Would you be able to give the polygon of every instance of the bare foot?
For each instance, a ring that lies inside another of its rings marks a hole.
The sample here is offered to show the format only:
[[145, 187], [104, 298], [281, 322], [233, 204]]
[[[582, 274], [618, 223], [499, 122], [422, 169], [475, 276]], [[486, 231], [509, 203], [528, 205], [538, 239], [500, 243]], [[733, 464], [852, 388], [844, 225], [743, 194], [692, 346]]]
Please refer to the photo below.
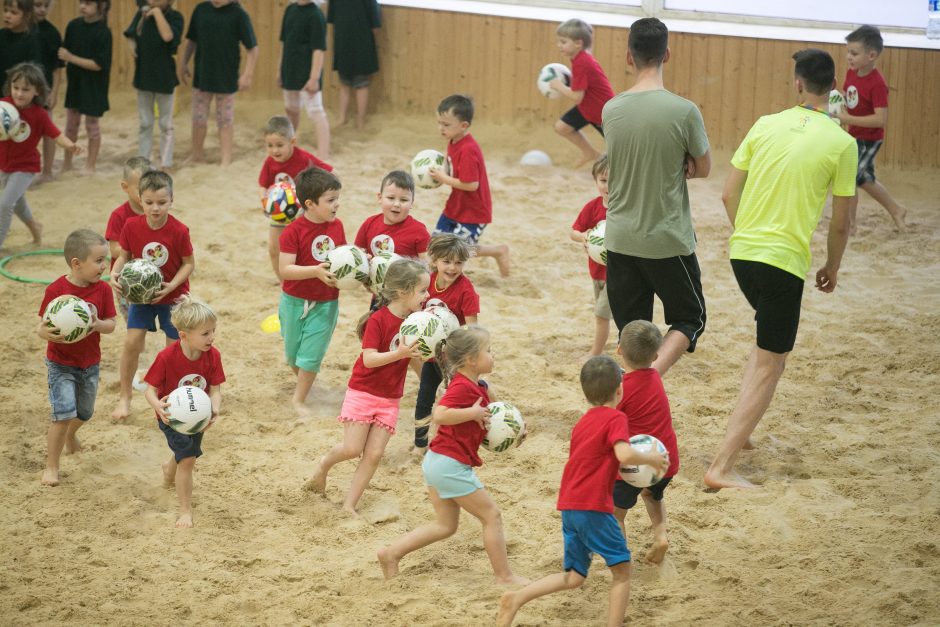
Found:
[[384, 547], [377, 552], [377, 558], [382, 569], [383, 575], [386, 580], [390, 579], [398, 575], [399, 571], [399, 563], [400, 559], [393, 556], [388, 547]]
[[296, 422], [299, 424], [307, 424], [312, 417], [313, 411], [303, 401], [292, 400], [292, 405], [298, 417]]
[[342, 511], [347, 514], [352, 518], [357, 519], [361, 519], [361, 515], [353, 508], [345, 505], [342, 507]]
[[47, 468], [43, 472], [41, 480], [41, 484], [47, 486], [53, 487], [59, 485], [59, 474], [57, 470], [52, 470]]
[[304, 485], [305, 490], [322, 494], [325, 493], [326, 475], [322, 470], [322, 458], [314, 474]]
[[518, 601], [516, 592], [511, 591], [503, 593], [500, 597], [496, 622], [497, 627], [511, 627], [516, 614], [521, 606]]
[[34, 219], [27, 224], [29, 230], [33, 238], [33, 243], [36, 245], [40, 245], [42, 242], [42, 237], [43, 227], [41, 223]]
[[505, 578], [495, 577], [495, 583], [500, 586], [523, 586], [532, 582], [528, 579], [514, 574]]
[[667, 540], [660, 540], [658, 541], [654, 541], [645, 557], [645, 562], [649, 564], [661, 564], [669, 547]]
[[907, 230], [905, 219], [907, 212], [905, 208], [901, 207], [897, 213], [891, 214], [891, 217], [894, 223], [895, 227], [898, 232], [903, 233]]
[[117, 405], [111, 414], [113, 419], [118, 421], [122, 421], [128, 418], [130, 409], [130, 399], [121, 397], [119, 400]]
[[67, 439], [64, 446], [66, 454], [73, 454], [81, 452], [84, 449], [81, 443], [75, 435], [72, 435], [72, 437]]
[[82, 176], [94, 176], [96, 172], [95, 168], [90, 168], [86, 166], [84, 167], [83, 167], [81, 172]]
[[754, 442], [751, 438], [752, 437], [748, 437], [746, 441], [742, 446], [742, 450], [753, 450], [757, 448], [755, 443]]
[[163, 487], [167, 489], [172, 489], [175, 485], [175, 469], [172, 469], [170, 462], [165, 462], [162, 464], [163, 478]]
[[348, 120], [345, 116], [340, 116], [332, 128], [335, 128], [343, 126], [347, 124]]
[[428, 450], [428, 446], [421, 447], [414, 445], [410, 448], [410, 452], [418, 461], [422, 460]]
[[508, 246], [503, 245], [499, 247], [500, 251], [495, 257], [501, 277], [508, 277], [510, 274], [510, 251]]
[[716, 471], [709, 469], [704, 476], [704, 482], [706, 486], [713, 489], [732, 488], [752, 489], [759, 487], [734, 472], [726, 474], [720, 474]]
[[193, 528], [193, 522], [191, 513], [184, 513], [180, 515], [175, 524], [176, 528]]

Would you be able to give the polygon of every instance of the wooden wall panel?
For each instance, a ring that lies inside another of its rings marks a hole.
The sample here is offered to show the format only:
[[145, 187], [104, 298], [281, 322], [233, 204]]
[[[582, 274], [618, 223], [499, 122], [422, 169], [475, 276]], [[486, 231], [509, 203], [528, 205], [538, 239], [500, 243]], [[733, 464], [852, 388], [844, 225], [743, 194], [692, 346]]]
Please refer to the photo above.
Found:
[[[533, 86], [537, 70], [547, 62], [562, 61], [555, 46], [556, 23], [385, 6], [379, 40], [381, 70], [372, 83], [370, 108], [391, 113], [432, 113], [441, 98], [456, 91], [474, 96], [480, 120], [528, 125], [553, 123], [568, 107], [566, 101], [544, 99]], [[673, 55], [665, 70], [666, 85], [671, 90], [694, 101], [702, 110], [713, 147], [733, 149], [757, 117], [794, 104], [791, 54], [808, 44], [826, 50], [835, 57], [839, 82], [845, 74], [844, 45], [793, 42], [672, 33], [670, 43]], [[886, 141], [878, 162], [901, 167], [940, 167], [940, 51], [894, 49], [884, 51], [879, 64], [889, 83], [891, 105]], [[260, 57], [252, 88], [245, 97], [280, 98], [277, 83], [280, 21], [289, 0], [240, 0], [252, 18], [260, 48]], [[628, 30], [602, 26], [595, 29], [594, 52], [618, 93], [632, 85], [633, 79], [624, 60]], [[136, 10], [133, 0], [115, 1], [108, 22], [115, 36], [112, 90], [130, 89], [133, 64], [129, 49], [121, 34]], [[327, 107], [336, 110], [339, 86], [328, 50], [323, 89]], [[55, 4], [49, 18], [62, 30], [77, 13], [77, 3], [62, 1]], [[177, 0], [175, 5], [188, 19], [199, 0]], [[189, 89], [180, 90], [180, 106], [189, 106]]]

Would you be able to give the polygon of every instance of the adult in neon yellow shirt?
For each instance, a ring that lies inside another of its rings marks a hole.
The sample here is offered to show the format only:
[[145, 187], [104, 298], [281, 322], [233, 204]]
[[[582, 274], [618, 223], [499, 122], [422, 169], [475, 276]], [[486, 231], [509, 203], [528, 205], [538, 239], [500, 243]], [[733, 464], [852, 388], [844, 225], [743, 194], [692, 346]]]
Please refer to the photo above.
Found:
[[736, 459], [769, 405], [796, 338], [804, 280], [811, 266], [810, 241], [821, 217], [828, 190], [832, 186], [832, 215], [828, 232], [826, 264], [816, 273], [816, 288], [828, 294], [837, 286], [837, 275], [848, 238], [849, 202], [854, 195], [858, 153], [854, 140], [827, 116], [828, 94], [834, 85], [835, 67], [831, 56], [822, 50], [808, 49], [795, 53], [795, 88], [802, 100], [799, 106], [761, 118], [753, 125], [732, 159], [733, 169], [725, 185], [722, 199], [734, 228], [729, 247], [732, 268], [740, 288], [756, 312], [757, 340], [745, 368], [739, 399], [729, 419], [725, 436], [704, 479], [709, 488], [755, 487], [733, 470]]

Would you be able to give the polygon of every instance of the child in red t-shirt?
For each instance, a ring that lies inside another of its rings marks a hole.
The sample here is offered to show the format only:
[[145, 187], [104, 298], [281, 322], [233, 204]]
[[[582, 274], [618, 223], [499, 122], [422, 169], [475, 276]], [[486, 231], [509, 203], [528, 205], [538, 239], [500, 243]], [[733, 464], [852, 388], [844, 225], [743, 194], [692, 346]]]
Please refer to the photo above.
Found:
[[593, 553], [603, 557], [613, 576], [609, 596], [608, 625], [622, 625], [629, 599], [631, 554], [622, 531], [613, 514], [613, 482], [620, 464], [650, 464], [664, 472], [669, 464], [667, 457], [657, 453], [642, 453], [630, 447], [627, 419], [616, 407], [622, 396], [621, 369], [608, 355], [590, 358], [581, 369], [580, 381], [585, 396], [593, 407], [579, 419], [572, 431], [569, 458], [562, 475], [557, 506], [561, 513], [564, 548], [564, 572], [546, 576], [519, 590], [503, 594], [500, 600], [496, 625], [509, 626], [520, 608], [533, 599], [556, 592], [582, 586], [587, 576]]
[[365, 250], [370, 257], [382, 252], [393, 253], [406, 257], [424, 259], [428, 246], [430, 235], [425, 225], [410, 215], [413, 204], [415, 191], [413, 178], [407, 172], [396, 170], [388, 173], [383, 179], [377, 196], [381, 212], [366, 219], [360, 227], [355, 238], [355, 245]]
[[83, 149], [64, 136], [54, 124], [44, 107], [48, 97], [48, 88], [41, 67], [32, 63], [20, 63], [9, 70], [3, 89], [4, 96], [0, 101], [10, 103], [16, 107], [20, 117], [20, 125], [0, 142], [0, 185], [4, 188], [0, 192], [0, 250], [9, 231], [14, 213], [26, 225], [32, 235], [34, 244], [41, 244], [42, 226], [33, 216], [25, 197], [26, 191], [35, 177], [41, 170], [41, 160], [38, 145], [43, 137], [49, 137], [71, 154], [79, 154]]
[[139, 187], [143, 215], [131, 217], [126, 221], [119, 237], [120, 252], [111, 270], [111, 286], [120, 295], [122, 291], [118, 278], [125, 264], [132, 259], [139, 258], [147, 259], [160, 268], [163, 278], [162, 288], [155, 293], [150, 303], [130, 305], [128, 310], [127, 333], [120, 366], [120, 397], [112, 415], [115, 420], [123, 420], [129, 416], [134, 377], [145, 343], [147, 331], [156, 332], [158, 319], [168, 346], [180, 337], [172, 322], [170, 309], [178, 299], [189, 292], [189, 278], [196, 266], [188, 228], [169, 213], [173, 203], [173, 181], [169, 174], [154, 170], [141, 175]]
[[499, 509], [473, 470], [483, 464], [477, 452], [486, 433], [491, 392], [480, 376], [492, 371], [493, 359], [490, 349], [490, 334], [476, 325], [457, 329], [451, 333], [443, 350], [443, 359], [447, 372], [452, 375], [447, 390], [434, 411], [432, 421], [440, 427], [424, 458], [422, 468], [436, 520], [402, 536], [378, 551], [378, 559], [386, 580], [398, 574], [400, 560], [409, 553], [453, 535], [457, 529], [462, 508], [480, 520], [483, 526], [484, 545], [498, 583], [504, 585], [524, 584], [529, 581], [511, 573]]
[[[193, 471], [196, 458], [202, 455], [201, 445], [205, 431], [215, 423], [219, 415], [221, 403], [220, 387], [225, 378], [219, 351], [213, 346], [217, 321], [215, 312], [206, 304], [185, 294], [172, 309], [172, 323], [179, 332], [179, 339], [159, 353], [144, 378], [148, 386], [144, 395], [155, 412], [159, 427], [163, 433], [173, 454], [169, 460], [162, 464], [165, 488], [176, 486], [180, 509], [180, 515], [175, 523], [177, 528], [193, 527], [192, 504]], [[193, 435], [181, 434], [169, 427], [169, 418], [165, 410], [168, 405], [166, 396], [181, 386], [195, 386], [206, 392], [211, 402], [212, 418], [203, 431]]]
[[[456, 316], [460, 325], [477, 323], [477, 317], [480, 311], [479, 297], [470, 280], [463, 272], [465, 264], [471, 255], [471, 250], [466, 241], [453, 234], [439, 234], [432, 237], [428, 251], [432, 269], [428, 300], [425, 307], [443, 304]], [[425, 454], [428, 444], [429, 421], [438, 389], [444, 377], [438, 362], [432, 359], [424, 363], [421, 370], [420, 382], [416, 400], [414, 450], [419, 454]]]
[[637, 488], [621, 480], [618, 472], [614, 474], [615, 482], [613, 491], [614, 513], [625, 533], [624, 521], [627, 511], [635, 505], [638, 495], [642, 497], [651, 521], [653, 541], [644, 561], [653, 564], [661, 563], [668, 548], [666, 508], [663, 499], [664, 490], [679, 470], [679, 453], [668, 400], [658, 371], [652, 367], [663, 339], [660, 330], [653, 324], [644, 320], [635, 320], [626, 325], [622, 331], [617, 352], [621, 357], [626, 368], [623, 378], [623, 397], [616, 407], [628, 417], [628, 429], [630, 437], [641, 434], [652, 435], [661, 441], [667, 450], [669, 458], [669, 469], [659, 482], [647, 488]]
[[510, 270], [510, 251], [507, 245], [480, 245], [479, 240], [486, 226], [492, 222], [492, 203], [485, 164], [481, 149], [469, 132], [474, 113], [474, 105], [470, 98], [459, 94], [449, 96], [442, 100], [437, 109], [439, 131], [447, 141], [447, 154], [451, 169], [451, 176], [436, 168], [430, 168], [429, 173], [434, 180], [453, 187], [433, 233], [452, 233], [463, 238], [475, 247], [475, 255], [495, 257], [501, 276], [508, 277]]
[[[332, 173], [333, 167], [305, 150], [296, 146], [295, 129], [286, 116], [273, 116], [268, 121], [263, 131], [265, 145], [268, 155], [264, 162], [259, 175], [260, 195], [262, 206], [264, 206], [266, 193], [271, 186], [278, 182], [285, 181], [296, 187], [294, 179], [304, 170], [314, 166]], [[268, 250], [274, 272], [280, 278], [278, 267], [279, 251], [279, 238], [287, 224], [272, 221], [270, 223], [268, 238]]]
[[[112, 268], [120, 253], [120, 236], [127, 219], [144, 214], [141, 204], [139, 186], [141, 176], [146, 172], [154, 170], [149, 159], [145, 157], [136, 156], [127, 160], [124, 165], [121, 188], [127, 196], [128, 200], [113, 210], [109, 217], [106, 227], [105, 234], [109, 246]], [[117, 294], [119, 310], [126, 321], [129, 307], [128, 303], [122, 294]]]
[[[56, 486], [59, 482], [59, 462], [63, 446], [68, 454], [80, 451], [82, 447], [76, 436], [76, 431], [93, 416], [99, 378], [100, 348], [100, 334], [114, 332], [116, 314], [110, 288], [99, 280], [107, 267], [107, 243], [101, 235], [85, 228], [70, 233], [65, 242], [64, 255], [69, 267], [69, 273], [52, 282], [46, 289], [39, 310], [38, 336], [47, 343], [46, 362], [48, 370], [49, 399], [52, 407], [51, 423], [47, 437], [47, 464], [40, 481], [45, 485]], [[86, 337], [74, 343], [64, 343], [58, 328], [47, 326], [43, 318], [47, 305], [55, 298], [67, 294], [75, 295], [93, 307], [92, 325]]]
[[411, 359], [420, 358], [420, 353], [414, 345], [407, 345], [400, 340], [399, 329], [409, 314], [420, 310], [428, 294], [429, 277], [426, 267], [420, 262], [408, 259], [400, 259], [390, 263], [376, 306], [361, 318], [357, 331], [362, 343], [362, 351], [354, 365], [338, 420], [344, 425], [343, 441], [335, 446], [321, 459], [313, 476], [306, 484], [308, 490], [324, 493], [328, 473], [335, 464], [348, 459], [360, 458], [342, 508], [353, 515], [360, 497], [368, 485], [381, 459], [388, 441], [395, 432], [406, 373]]
[[[606, 215], [608, 200], [608, 180], [609, 170], [607, 156], [603, 155], [594, 164], [592, 173], [599, 195], [583, 207], [572, 226], [570, 237], [573, 241], [581, 243], [587, 251], [587, 233], [600, 222], [606, 220]], [[589, 273], [592, 279], [594, 294], [594, 305], [595, 325], [594, 342], [589, 357], [602, 354], [609, 335], [610, 321], [613, 317], [608, 300], [606, 286], [606, 265], [601, 265], [589, 257], [588, 262]]]
[[601, 153], [596, 150], [581, 131], [588, 124], [592, 125], [603, 137], [602, 112], [604, 106], [614, 95], [611, 85], [599, 63], [591, 54], [593, 30], [590, 25], [579, 19], [570, 19], [560, 25], [556, 31], [558, 48], [562, 55], [571, 59], [571, 81], [569, 86], [557, 78], [549, 82], [550, 87], [565, 97], [575, 101], [576, 105], [563, 115], [555, 124], [556, 132], [573, 144], [582, 152], [582, 158], [574, 167], [580, 167], [597, 159]]

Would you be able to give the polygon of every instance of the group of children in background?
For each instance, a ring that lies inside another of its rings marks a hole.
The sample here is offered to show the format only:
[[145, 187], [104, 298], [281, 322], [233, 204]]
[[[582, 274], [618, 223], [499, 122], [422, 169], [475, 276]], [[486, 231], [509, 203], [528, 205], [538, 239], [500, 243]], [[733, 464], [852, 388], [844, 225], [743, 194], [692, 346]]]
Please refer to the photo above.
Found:
[[[653, 541], [646, 560], [660, 564], [668, 548], [663, 491], [678, 471], [679, 456], [668, 403], [659, 373], [651, 367], [663, 338], [653, 324], [636, 320], [622, 329], [617, 350], [624, 368], [602, 354], [609, 335], [610, 309], [606, 299], [604, 266], [588, 261], [595, 294], [595, 332], [591, 355], [581, 371], [581, 386], [592, 407], [575, 425], [558, 499], [565, 541], [564, 571], [530, 583], [510, 569], [499, 509], [475, 473], [493, 391], [482, 377], [494, 368], [488, 331], [476, 325], [481, 301], [463, 267], [473, 254], [494, 257], [503, 276], [509, 273], [509, 247], [479, 243], [492, 218], [492, 204], [482, 151], [469, 132], [474, 112], [471, 99], [455, 94], [441, 101], [436, 114], [452, 170], [432, 170], [432, 178], [453, 188], [433, 232], [410, 215], [415, 189], [410, 174], [393, 170], [382, 181], [376, 198], [381, 211], [365, 220], [353, 241], [369, 255], [391, 251], [405, 258], [390, 264], [383, 287], [357, 328], [363, 348], [354, 365], [340, 413], [344, 436], [319, 462], [305, 487], [323, 493], [331, 467], [345, 460], [359, 459], [342, 507], [353, 514], [396, 429], [407, 369], [414, 363], [420, 376], [415, 412], [414, 448], [419, 454], [436, 520], [400, 537], [377, 553], [384, 576], [393, 577], [405, 555], [455, 533], [462, 508], [482, 522], [484, 545], [499, 584], [528, 584], [501, 597], [498, 622], [507, 626], [524, 603], [546, 594], [583, 585], [593, 552], [603, 557], [613, 573], [609, 612], [612, 625], [621, 622], [629, 595], [630, 555], [623, 527], [626, 512], [642, 497], [652, 523]], [[164, 284], [150, 303], [121, 307], [128, 325], [120, 366], [120, 397], [112, 416], [121, 420], [129, 416], [134, 378], [147, 333], [161, 327], [167, 342], [143, 378], [146, 395], [174, 456], [163, 465], [164, 484], [176, 487], [180, 506], [177, 527], [192, 526], [192, 472], [204, 435], [186, 436], [169, 429], [165, 397], [180, 385], [199, 385], [210, 395], [214, 423], [221, 409], [222, 362], [214, 343], [216, 315], [208, 305], [189, 295], [189, 277], [196, 265], [188, 228], [171, 215], [174, 182], [166, 171], [173, 166], [173, 94], [177, 83], [189, 81], [188, 62], [194, 55], [193, 157], [201, 158], [210, 101], [215, 98], [223, 164], [231, 160], [234, 93], [250, 86], [257, 49], [248, 14], [232, 0], [203, 2], [194, 11], [179, 64], [172, 59], [182, 37], [183, 19], [170, 0], [149, 0], [123, 34], [134, 41], [141, 155], [126, 162], [121, 186], [129, 199], [110, 216], [105, 238], [84, 228], [69, 234], [63, 250], [70, 272], [47, 287], [38, 315], [54, 297], [71, 293], [94, 305], [96, 314], [88, 338], [68, 345], [41, 320], [36, 333], [48, 343], [46, 358], [52, 414], [43, 484], [58, 485], [60, 454], [81, 450], [76, 432], [93, 414], [99, 376], [100, 334], [113, 333], [122, 291], [116, 278], [129, 260], [145, 257], [161, 268]], [[300, 0], [287, 8], [282, 28], [283, 60], [302, 50], [300, 65], [281, 63], [286, 116], [271, 117], [262, 134], [268, 155], [257, 181], [262, 191], [284, 179], [294, 184], [302, 211], [289, 226], [271, 225], [268, 239], [271, 264], [282, 288], [278, 311], [288, 364], [298, 377], [292, 401], [301, 422], [311, 417], [307, 401], [338, 321], [338, 290], [325, 253], [347, 241], [338, 214], [342, 185], [329, 163], [329, 134], [320, 91], [326, 21], [312, 0]], [[51, 0], [5, 0], [6, 27], [0, 34], [6, 96], [29, 129], [26, 138], [0, 142], [0, 245], [15, 213], [40, 242], [41, 230], [24, 197], [35, 175], [52, 173], [38, 153], [41, 137], [66, 149], [65, 168], [82, 149], [74, 143], [83, 114], [89, 139], [86, 169], [93, 170], [100, 143], [99, 118], [106, 112], [111, 43], [106, 21], [109, 2], [84, 0], [53, 60], [54, 26], [40, 27]], [[590, 123], [602, 134], [599, 111], [614, 92], [591, 53], [591, 27], [577, 19], [558, 27], [558, 48], [573, 64], [570, 86], [556, 80], [551, 86], [577, 104], [556, 123], [556, 130], [580, 149], [583, 162], [595, 161], [592, 172], [599, 196], [585, 205], [572, 226], [570, 238], [584, 244], [586, 233], [606, 216], [608, 163], [580, 131]], [[873, 161], [882, 141], [888, 90], [875, 66], [882, 44], [876, 28], [864, 27], [849, 35], [848, 111], [840, 115], [860, 144], [859, 184], [887, 208], [899, 230], [904, 228], [904, 211], [875, 179]], [[447, 305], [461, 323], [434, 359], [418, 365], [418, 351], [397, 339], [402, 320], [435, 299]], [[354, 89], [362, 126], [370, 65], [339, 65], [346, 107]], [[618, 479], [619, 464], [651, 464], [665, 477], [650, 488], [639, 490]], [[63, 62], [67, 70], [66, 129], [63, 137], [50, 119]], [[295, 133], [302, 108], [317, 128], [318, 156], [297, 147]], [[668, 455], [639, 453], [628, 445], [630, 435], [652, 434], [665, 444]], [[161, 132], [159, 170], [149, 164], [155, 108]], [[328, 18], [337, 26], [350, 19], [331, 1]], [[238, 43], [250, 51], [244, 71], [238, 76]], [[111, 256], [111, 286], [100, 283]], [[372, 28], [379, 27], [377, 10], [367, 14]], [[435, 404], [436, 392], [443, 381], [447, 390]], [[38, 55], [8, 63], [13, 54]], [[38, 32], [35, 43], [23, 33]]]

